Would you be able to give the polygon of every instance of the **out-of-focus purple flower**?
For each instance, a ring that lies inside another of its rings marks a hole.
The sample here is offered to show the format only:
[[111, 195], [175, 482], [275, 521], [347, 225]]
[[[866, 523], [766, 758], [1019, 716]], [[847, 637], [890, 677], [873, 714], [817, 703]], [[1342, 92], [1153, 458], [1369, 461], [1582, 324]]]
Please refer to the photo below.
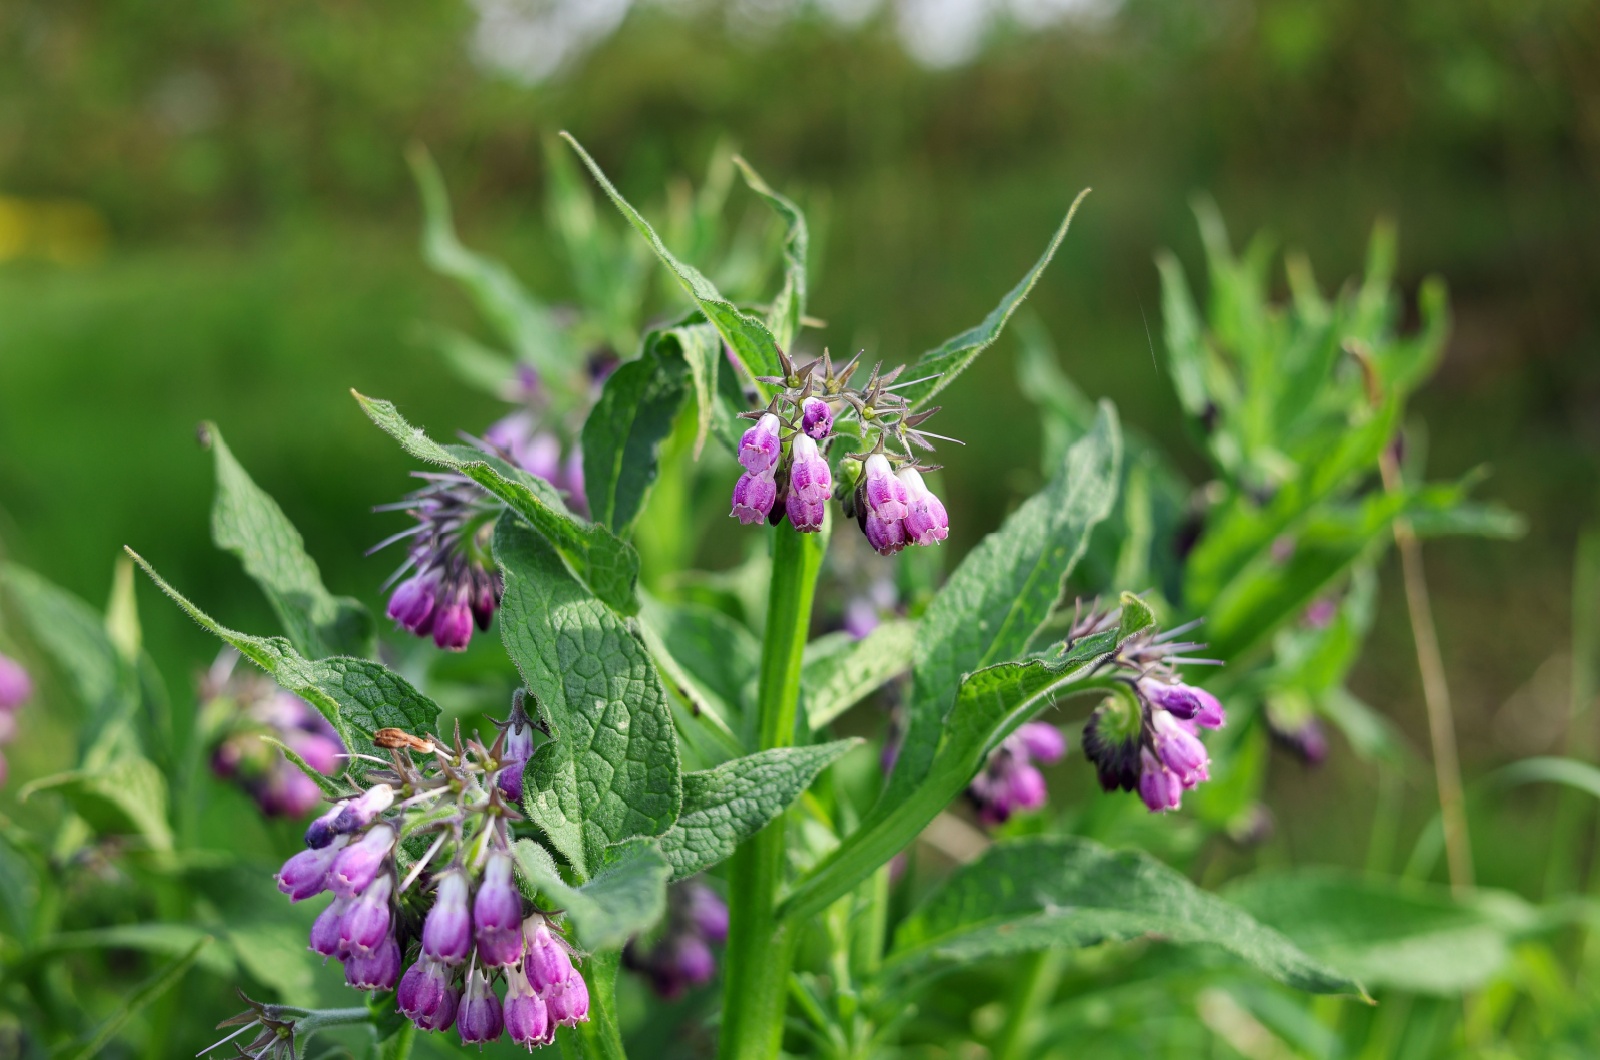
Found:
[[732, 496], [731, 515], [747, 526], [765, 521], [772, 509], [778, 492], [775, 477], [769, 471], [760, 473], [744, 473], [736, 482]]
[[748, 473], [755, 475], [765, 474], [775, 469], [781, 453], [781, 422], [775, 414], [769, 412], [762, 415], [755, 424], [745, 431], [739, 445], [738, 460]]
[[401, 956], [396, 939], [391, 935], [367, 955], [353, 953], [345, 959], [344, 966], [347, 985], [357, 989], [372, 990], [391, 990], [396, 987], [400, 974]]
[[668, 910], [659, 934], [649, 943], [637, 938], [630, 940], [623, 953], [624, 966], [647, 979], [655, 993], [664, 998], [675, 999], [691, 988], [704, 984], [714, 977], [717, 965], [709, 943], [726, 941], [728, 925], [727, 907], [715, 891], [697, 879], [674, 884], [668, 891]]
[[514, 1043], [530, 1049], [546, 1044], [553, 1039], [554, 1024], [550, 1018], [544, 1001], [539, 997], [522, 971], [514, 966], [506, 972], [507, 993], [503, 1009], [505, 1028]]
[[565, 491], [567, 503], [570, 509], [581, 516], [588, 517], [589, 511], [586, 495], [583, 457], [580, 444], [574, 443], [564, 464], [564, 480], [556, 485]]
[[255, 798], [261, 811], [268, 816], [301, 817], [315, 808], [321, 801], [321, 788], [295, 766], [285, 760], [267, 773], [265, 777], [248, 784], [247, 788]]
[[453, 983], [453, 973], [448, 967], [424, 956], [411, 965], [402, 977], [396, 992], [397, 1009], [421, 1029], [437, 1031], [448, 1029], [454, 1022], [458, 1004], [458, 993]]
[[499, 1040], [502, 1034], [504, 1025], [501, 1004], [483, 971], [475, 969], [468, 974], [465, 995], [458, 1010], [457, 1025], [463, 1044], [477, 1044]]
[[702, 937], [711, 942], [721, 944], [726, 942], [729, 924], [729, 911], [726, 903], [714, 889], [702, 883], [691, 881], [687, 906], [690, 921]]
[[1208, 778], [1209, 757], [1203, 744], [1176, 721], [1170, 713], [1159, 710], [1153, 713], [1154, 738], [1154, 751], [1164, 766], [1179, 777], [1186, 787], [1191, 787]]
[[523, 968], [534, 990], [543, 996], [575, 974], [565, 945], [552, 935], [544, 918], [536, 915], [530, 918], [523, 928], [526, 939], [526, 952]]
[[277, 886], [281, 892], [289, 896], [292, 902], [298, 902], [327, 890], [329, 870], [345, 842], [341, 836], [337, 841], [323, 848], [309, 848], [294, 855], [285, 862], [276, 877]]
[[1269, 705], [1266, 715], [1269, 732], [1274, 742], [1283, 747], [1309, 766], [1320, 766], [1328, 755], [1327, 737], [1319, 718], [1308, 713], [1289, 718], [1283, 716]]
[[510, 857], [504, 853], [497, 851], [490, 854], [485, 868], [483, 881], [474, 900], [473, 921], [479, 961], [486, 967], [495, 968], [515, 963], [523, 957], [522, 912], [522, 899], [512, 879], [513, 867]]
[[818, 441], [824, 440], [831, 434], [833, 425], [833, 413], [827, 402], [814, 396], [801, 400], [801, 429], [804, 435]]
[[898, 477], [905, 487], [907, 498], [907, 513], [904, 519], [905, 534], [910, 542], [920, 546], [935, 545], [948, 537], [948, 517], [944, 505], [926, 486], [919, 472], [913, 467], [907, 467], [900, 470]]
[[589, 1019], [589, 996], [586, 984], [581, 975], [573, 973], [561, 984], [552, 988], [544, 998], [550, 1018], [557, 1024], [570, 1027]]
[[1066, 743], [1065, 738], [1057, 727], [1044, 722], [1027, 722], [1020, 726], [1016, 735], [1030, 757], [1047, 765], [1054, 764], [1062, 759], [1066, 752]]
[[340, 851], [330, 870], [328, 885], [340, 897], [351, 897], [366, 890], [386, 866], [395, 840], [395, 831], [388, 826], [380, 824], [373, 827], [357, 841]]
[[344, 753], [342, 743], [322, 733], [300, 729], [289, 733], [284, 742], [314, 770], [325, 775], [331, 775], [338, 769], [340, 756]]
[[1339, 601], [1337, 597], [1327, 596], [1313, 601], [1305, 610], [1302, 616], [1302, 620], [1305, 625], [1313, 629], [1322, 629], [1327, 627], [1337, 615], [1339, 607]]
[[0, 653], [0, 710], [12, 711], [27, 701], [32, 696], [33, 684], [29, 674], [21, 664], [9, 656]]
[[472, 945], [472, 928], [468, 900], [468, 882], [462, 870], [452, 870], [441, 875], [436, 889], [434, 901], [424, 920], [421, 943], [423, 955], [451, 966], [463, 963], [470, 954]]
[[1056, 728], [1040, 721], [1025, 724], [1005, 739], [991, 756], [984, 771], [969, 786], [967, 794], [982, 822], [991, 826], [1003, 824], [1017, 812], [1031, 812], [1043, 808], [1047, 799], [1047, 787], [1043, 774], [1031, 763], [1034, 758], [1049, 764], [1059, 760], [1065, 753], [1065, 741]]

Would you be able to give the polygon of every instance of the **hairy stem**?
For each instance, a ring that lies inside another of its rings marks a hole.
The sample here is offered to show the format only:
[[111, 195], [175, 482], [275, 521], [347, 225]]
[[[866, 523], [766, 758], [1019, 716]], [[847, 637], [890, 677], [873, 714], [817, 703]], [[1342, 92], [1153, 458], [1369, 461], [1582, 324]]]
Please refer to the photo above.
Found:
[[[777, 1057], [781, 1042], [788, 973], [795, 942], [794, 926], [780, 924], [775, 909], [785, 870], [785, 819], [781, 815], [737, 851], [730, 863], [729, 924], [719, 1055], [727, 1060], [758, 1060]], [[823, 535], [802, 535], [785, 522], [773, 530], [773, 561], [758, 694], [760, 750], [788, 746], [794, 742], [800, 670], [810, 619], [815, 584], [823, 552]]]

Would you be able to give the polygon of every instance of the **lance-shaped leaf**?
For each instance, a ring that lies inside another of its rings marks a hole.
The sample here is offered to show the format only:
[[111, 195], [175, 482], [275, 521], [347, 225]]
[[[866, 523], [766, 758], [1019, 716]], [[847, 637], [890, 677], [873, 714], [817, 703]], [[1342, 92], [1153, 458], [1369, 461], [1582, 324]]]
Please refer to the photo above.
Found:
[[1097, 670], [1116, 650], [1121, 641], [1143, 627], [1136, 625], [1116, 630], [1107, 630], [1026, 661], [998, 664], [965, 677], [955, 703], [941, 727], [941, 737], [930, 759], [902, 789], [884, 794], [855, 831], [797, 884], [780, 909], [780, 916], [798, 918], [814, 914], [845, 893], [908, 844], [963, 791], [999, 744], [1022, 724], [1062, 696], [1088, 687]]
[[577, 578], [599, 599], [622, 614], [634, 614], [637, 609], [636, 586], [639, 560], [634, 549], [604, 526], [585, 521], [568, 512], [548, 483], [512, 468], [503, 461], [465, 446], [441, 446], [405, 421], [390, 402], [354, 395], [371, 420], [397, 440], [410, 456], [462, 473], [510, 506], [551, 543]]
[[815, 731], [829, 724], [890, 680], [910, 668], [917, 627], [916, 622], [896, 619], [884, 622], [861, 640], [847, 638], [836, 647], [822, 648], [826, 641], [820, 640], [808, 645], [807, 657], [801, 675], [802, 700], [810, 728]]
[[709, 770], [683, 774], [683, 803], [677, 823], [660, 839], [660, 847], [678, 880], [694, 875], [730, 857], [738, 845], [757, 833], [805, 792], [819, 773], [861, 741], [851, 738], [815, 746], [776, 748], [739, 758]]
[[809, 244], [808, 228], [803, 213], [793, 201], [772, 189], [744, 158], [735, 155], [733, 161], [740, 169], [748, 186], [769, 204], [786, 225], [783, 253], [785, 269], [783, 283], [768, 312], [767, 323], [781, 349], [790, 349], [800, 329], [806, 306], [807, 296], [806, 262]]
[[303, 539], [275, 501], [253, 481], [233, 455], [215, 424], [205, 423], [201, 429], [214, 454], [217, 488], [211, 514], [213, 543], [238, 557], [249, 575], [265, 593], [295, 649], [311, 659], [334, 655], [371, 656], [375, 649], [376, 624], [367, 608], [354, 598], [334, 596], [324, 587], [318, 566], [305, 550]]
[[667, 861], [651, 840], [635, 839], [607, 850], [591, 879], [575, 888], [564, 881], [549, 853], [532, 840], [518, 840], [513, 847], [515, 865], [526, 886], [544, 899], [543, 905], [563, 910], [578, 946], [596, 952], [619, 948], [629, 937], [649, 930], [660, 918], [666, 906], [666, 885], [673, 873]]
[[675, 730], [665, 692], [644, 645], [617, 614], [603, 605], [572, 577], [549, 543], [513, 517], [499, 520], [493, 550], [505, 580], [500, 622], [502, 638], [526, 685], [538, 697], [540, 716], [553, 739], [537, 748], [525, 774], [530, 785], [524, 808], [564, 857], [586, 877], [606, 847], [632, 837], [662, 835], [678, 814], [681, 792]]
[[1012, 315], [1029, 294], [1063, 241], [1078, 207], [1090, 190], [1086, 187], [1076, 198], [1039, 259], [1017, 284], [979, 324], [950, 338], [938, 348], [925, 352], [905, 372], [905, 378], [914, 381], [898, 389], [913, 410], [922, 408], [999, 337]]
[[582, 433], [585, 490], [592, 518], [622, 536], [629, 536], [657, 475], [659, 445], [670, 433], [685, 396], [686, 361], [678, 352], [679, 340], [672, 332], [652, 334], [641, 356], [618, 367], [606, 381], [600, 397], [585, 422]]
[[685, 291], [719, 332], [752, 377], [780, 375], [779, 345], [766, 323], [757, 316], [745, 313], [720, 293], [712, 282], [693, 266], [679, 260], [665, 245], [654, 229], [634, 207], [623, 198], [598, 165], [569, 133], [562, 132], [562, 136], [573, 148], [602, 189], [632, 226], [648, 243], [657, 256], [675, 276]]
[[[346, 747], [352, 754], [374, 754], [372, 736], [379, 728], [396, 727], [418, 735], [436, 732], [439, 707], [403, 678], [372, 660], [338, 657], [309, 661], [298, 653], [285, 637], [255, 637], [222, 626], [161, 578], [147, 562], [129, 548], [128, 553], [169, 597], [203, 627], [229, 644], [271, 676], [283, 688], [312, 704], [334, 725]], [[363, 771], [359, 759], [351, 759], [352, 771]]]
[[899, 801], [922, 776], [939, 741], [943, 723], [964, 675], [1021, 656], [1056, 604], [1066, 580], [1086, 549], [1093, 529], [1111, 512], [1120, 475], [1122, 441], [1114, 407], [1104, 402], [1093, 428], [1067, 451], [1052, 481], [970, 552], [929, 606], [918, 627], [913, 656], [913, 687], [906, 738], [884, 799]]
[[1364, 995], [1360, 985], [1348, 976], [1309, 957], [1281, 934], [1257, 922], [1241, 909], [1201, 889], [1171, 869], [1140, 851], [1115, 852], [1082, 837], [1039, 837], [995, 845], [977, 861], [959, 869], [898, 927], [887, 967], [906, 972], [937, 960], [965, 961], [1048, 948], [1079, 947], [1149, 936], [1180, 943], [1218, 945], [1277, 981], [1308, 992]]

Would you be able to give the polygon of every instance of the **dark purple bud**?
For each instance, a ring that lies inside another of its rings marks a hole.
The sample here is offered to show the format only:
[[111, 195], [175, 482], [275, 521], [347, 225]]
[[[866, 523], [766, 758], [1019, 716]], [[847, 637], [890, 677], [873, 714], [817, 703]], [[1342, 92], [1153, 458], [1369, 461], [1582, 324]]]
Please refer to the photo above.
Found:
[[906, 536], [903, 520], [887, 521], [870, 512], [866, 517], [864, 525], [864, 532], [870, 546], [881, 555], [888, 556], [900, 552], [906, 545]]
[[340, 838], [324, 848], [303, 850], [286, 861], [275, 878], [279, 890], [290, 897], [292, 902], [298, 902], [327, 890], [329, 870], [347, 840]]
[[340, 928], [343, 917], [351, 903], [350, 899], [336, 897], [317, 917], [310, 931], [309, 949], [325, 957], [331, 957], [341, 953], [340, 938]]
[[564, 983], [552, 988], [545, 998], [550, 1018], [559, 1025], [572, 1026], [589, 1019], [589, 997], [586, 985], [581, 975], [573, 971]]
[[394, 800], [394, 791], [388, 784], [377, 784], [361, 795], [342, 804], [331, 825], [333, 833], [348, 834], [363, 830], [392, 805]]
[[574, 976], [570, 956], [562, 943], [552, 935], [543, 916], [530, 917], [524, 931], [527, 941], [527, 951], [523, 967], [534, 990], [547, 999], [551, 991]]
[[[696, 934], [683, 934], [674, 939], [670, 960], [673, 972], [691, 985], [698, 986], [710, 981], [715, 976], [716, 964], [711, 949], [703, 938]], [[582, 980], [576, 974], [572, 979]]]
[[304, 840], [309, 848], [320, 848], [327, 846], [339, 833], [335, 828], [335, 823], [341, 815], [345, 806], [341, 804], [333, 807], [313, 821], [307, 828]]
[[1114, 695], [1106, 698], [1092, 713], [1083, 733], [1083, 748], [1086, 756], [1096, 767], [1098, 781], [1104, 791], [1118, 790], [1133, 791], [1139, 785], [1142, 723], [1142, 709], [1130, 696]]
[[808, 503], [826, 501], [832, 492], [833, 486], [831, 471], [827, 462], [822, 456], [815, 441], [804, 433], [795, 437], [792, 449], [790, 469], [790, 495], [798, 495]]
[[422, 1030], [440, 1031], [447, 1029], [454, 1023], [459, 1000], [459, 992], [453, 984], [453, 973], [444, 965], [424, 957], [413, 963], [401, 978], [396, 994], [397, 1008]]
[[761, 416], [758, 421], [743, 434], [739, 447], [738, 460], [751, 474], [760, 475], [773, 471], [778, 461], [781, 450], [781, 423], [776, 415], [770, 412]]
[[1148, 749], [1141, 749], [1141, 769], [1138, 784], [1140, 797], [1150, 811], [1156, 813], [1179, 809], [1184, 786], [1179, 778], [1164, 767]]
[[689, 917], [695, 929], [708, 941], [720, 944], [726, 941], [729, 922], [728, 907], [720, 895], [710, 887], [703, 884], [694, 884], [691, 889], [688, 907]]
[[1047, 765], [1053, 764], [1061, 760], [1066, 751], [1066, 741], [1059, 729], [1052, 725], [1040, 722], [1028, 722], [1019, 727], [1017, 731], [1018, 742], [1030, 757]]
[[1171, 684], [1149, 679], [1138, 682], [1139, 690], [1151, 704], [1155, 708], [1166, 711], [1183, 720], [1192, 720], [1201, 710], [1201, 701], [1194, 693], [1194, 689], [1180, 682]]
[[376, 825], [357, 841], [340, 852], [330, 871], [329, 886], [340, 897], [351, 897], [366, 890], [385, 868], [395, 840], [395, 831], [387, 825]]
[[458, 870], [442, 874], [437, 887], [434, 902], [423, 923], [421, 944], [423, 955], [448, 965], [457, 965], [465, 961], [470, 954], [472, 945], [471, 918], [468, 903], [468, 884], [464, 874]]
[[510, 857], [502, 852], [496, 851], [490, 854], [473, 906], [473, 922], [479, 959], [485, 967], [494, 968], [516, 963], [523, 956], [522, 899], [512, 879], [513, 866]]
[[341, 946], [358, 955], [366, 955], [377, 949], [390, 934], [392, 919], [390, 900], [393, 884], [390, 876], [384, 875], [374, 880], [350, 905], [340, 922], [339, 939]]
[[904, 518], [905, 534], [911, 543], [922, 546], [935, 545], [948, 537], [948, 517], [944, 505], [926, 486], [916, 468], [906, 467], [899, 472], [898, 479], [905, 487], [907, 498], [907, 513]]
[[1189, 788], [1208, 778], [1209, 757], [1202, 743], [1168, 712], [1156, 711], [1152, 717], [1155, 753], [1163, 765], [1181, 780], [1185, 788]]
[[286, 733], [285, 743], [313, 769], [322, 774], [332, 774], [337, 770], [340, 756], [345, 749], [338, 741], [320, 733], [299, 730]]
[[447, 594], [441, 593], [434, 619], [432, 633], [435, 644], [441, 649], [451, 651], [464, 651], [470, 642], [474, 626], [474, 619], [468, 586], [462, 585], [455, 588]]
[[0, 653], [0, 710], [12, 711], [31, 698], [33, 690], [31, 678], [25, 668], [11, 657]]
[[787, 516], [797, 531], [805, 533], [818, 532], [822, 529], [826, 514], [826, 500], [806, 501], [791, 491], [785, 500], [785, 509]]
[[457, 1026], [463, 1044], [477, 1044], [495, 1041], [501, 1037], [504, 1025], [501, 1004], [483, 971], [475, 969], [468, 975], [465, 994], [458, 1011]]
[[400, 584], [391, 596], [387, 608], [388, 616], [413, 634], [424, 637], [431, 631], [434, 620], [439, 577], [437, 572], [429, 571], [411, 577]]
[[832, 431], [833, 421], [833, 414], [829, 405], [822, 399], [813, 396], [803, 399], [801, 407], [801, 427], [803, 434], [815, 440], [820, 441], [827, 438]]
[[744, 473], [737, 481], [733, 490], [730, 514], [745, 525], [760, 524], [772, 510], [777, 496], [777, 485], [772, 473], [768, 471], [760, 473]]
[[554, 1024], [549, 1016], [545, 1002], [535, 993], [525, 975], [515, 967], [511, 967], [506, 974], [508, 989], [503, 1011], [506, 1031], [514, 1043], [531, 1049], [546, 1044], [553, 1039]]
[[353, 953], [343, 960], [347, 985], [357, 989], [370, 990], [394, 990], [400, 975], [401, 954], [397, 943], [393, 936], [388, 936], [374, 949], [366, 955]]
[[493, 616], [499, 605], [500, 597], [498, 575], [478, 570], [474, 575], [469, 596], [469, 605], [477, 628], [481, 631], [487, 631], [492, 623]]

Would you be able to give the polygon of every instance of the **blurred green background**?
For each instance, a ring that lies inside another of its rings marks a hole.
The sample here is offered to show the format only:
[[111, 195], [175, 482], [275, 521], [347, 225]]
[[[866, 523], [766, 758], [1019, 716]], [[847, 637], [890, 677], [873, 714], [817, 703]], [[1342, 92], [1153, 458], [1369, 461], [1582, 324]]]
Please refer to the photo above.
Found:
[[[1600, 409], [1600, 6], [1580, 0], [1226, 0], [815, 0], [639, 0], [323, 0], [15, 0], [0, 6], [0, 541], [8, 555], [98, 603], [125, 542], [236, 628], [270, 629], [266, 603], [208, 537], [211, 463], [194, 442], [198, 420], [217, 419], [236, 453], [303, 531], [331, 589], [376, 603], [393, 559], [362, 552], [393, 526], [365, 513], [407, 488], [405, 458], [360, 415], [347, 389], [388, 397], [437, 437], [485, 427], [500, 407], [456, 382], [417, 334], [427, 320], [479, 327], [465, 301], [419, 259], [419, 208], [402, 152], [418, 140], [441, 164], [468, 244], [504, 258], [546, 299], [571, 293], [543, 216], [543, 137], [569, 128], [638, 202], [661, 204], [664, 185], [701, 175], [715, 145], [727, 139], [813, 215], [812, 342], [900, 361], [979, 320], [1034, 259], [1077, 190], [1095, 188], [1032, 301], [1075, 379], [1199, 470], [1153, 347], [1162, 336], [1153, 252], [1169, 246], [1201, 276], [1191, 194], [1211, 193], [1240, 243], [1259, 228], [1308, 253], [1325, 286], [1357, 272], [1370, 226], [1382, 216], [1399, 222], [1403, 287], [1437, 272], [1450, 282], [1457, 325], [1440, 373], [1415, 406], [1433, 478], [1491, 465], [1483, 491], [1527, 515], [1531, 532], [1517, 543], [1453, 539], [1428, 544], [1427, 564], [1469, 772], [1564, 745], [1572, 543], [1596, 513]], [[946, 451], [953, 553], [966, 549], [1037, 482], [1038, 417], [1017, 391], [1009, 336], [950, 392], [941, 428], [970, 442]], [[1371, 777], [1340, 747], [1322, 770], [1274, 769], [1278, 831], [1261, 860], [1361, 864], [1371, 819]], [[1352, 688], [1428, 746], [1399, 577], [1386, 568], [1379, 622]], [[1550, 793], [1531, 791], [1474, 818], [1481, 881], [1537, 893]], [[142, 586], [146, 639], [176, 689], [215, 652], [208, 638]], [[8, 748], [19, 776], [59, 766], [66, 744], [45, 739]], [[1432, 787], [1419, 781], [1404, 804], [1413, 825], [1432, 813]], [[732, 215], [765, 223], [759, 203], [738, 190]]]

